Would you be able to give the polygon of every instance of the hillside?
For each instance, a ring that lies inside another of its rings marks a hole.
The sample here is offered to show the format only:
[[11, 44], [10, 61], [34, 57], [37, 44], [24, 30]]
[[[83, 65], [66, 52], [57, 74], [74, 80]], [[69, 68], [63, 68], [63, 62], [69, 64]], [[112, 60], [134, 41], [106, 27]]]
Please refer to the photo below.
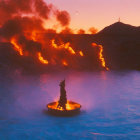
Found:
[[[62, 44], [59, 42], [63, 42], [65, 45], [68, 41], [69, 42], [71, 47], [77, 52], [81, 51], [85, 54], [83, 55], [85, 56], [81, 57], [77, 54], [76, 56], [68, 54], [68, 52], [64, 50], [55, 52], [54, 54], [49, 52], [50, 48], [47, 48], [49, 44], [45, 46], [47, 51], [48, 49], [47, 56], [43, 49], [41, 49], [42, 53], [45, 57], [49, 58], [50, 62], [52, 59], [52, 55], [55, 59], [56, 56], [53, 55], [57, 55], [57, 59], [56, 60], [58, 64], [53, 66], [49, 65], [46, 66], [42, 64], [34, 57], [30, 57], [20, 56], [12, 49], [12, 47], [9, 42], [5, 42], [7, 43], [1, 41], [0, 46], [0, 68], [12, 69], [16, 68], [16, 69], [20, 68], [26, 71], [34, 71], [38, 72], [41, 71], [45, 72], [49, 70], [52, 71], [52, 69], [55, 70], [67, 69], [86, 70], [90, 71], [97, 70], [104, 70], [101, 65], [99, 58], [100, 49], [96, 47], [93, 48], [91, 44], [94, 42], [94, 43], [101, 44], [103, 47], [103, 56], [105, 60], [106, 66], [110, 68], [112, 70], [140, 70], [140, 27], [137, 27], [126, 24], [119, 22], [118, 22], [106, 27], [101, 31], [95, 35], [90, 35], [84, 34], [80, 35], [70, 34], [44, 34], [42, 39], [46, 42], [48, 42], [48, 40], [55, 39], [55, 43]], [[39, 43], [35, 42], [26, 40], [28, 45], [26, 48], [27, 51], [27, 48], [30, 52], [35, 53], [36, 51], [34, 45]], [[60, 61], [61, 60], [63, 59], [66, 58], [69, 65], [67, 66], [61, 66]]]

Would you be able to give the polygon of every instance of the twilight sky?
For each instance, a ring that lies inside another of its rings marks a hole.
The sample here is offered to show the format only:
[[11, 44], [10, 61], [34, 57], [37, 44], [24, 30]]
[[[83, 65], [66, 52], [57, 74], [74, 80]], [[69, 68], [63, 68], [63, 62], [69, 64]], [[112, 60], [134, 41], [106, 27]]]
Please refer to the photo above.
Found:
[[74, 28], [72, 29], [82, 28], [86, 30], [93, 26], [97, 28], [99, 30], [103, 29], [104, 27], [109, 25], [117, 21], [120, 16], [122, 22], [136, 26], [140, 26], [140, 0], [44, 0], [48, 3], [52, 3], [58, 8], [62, 10], [67, 10], [70, 14], [71, 18], [71, 22], [70, 27]]

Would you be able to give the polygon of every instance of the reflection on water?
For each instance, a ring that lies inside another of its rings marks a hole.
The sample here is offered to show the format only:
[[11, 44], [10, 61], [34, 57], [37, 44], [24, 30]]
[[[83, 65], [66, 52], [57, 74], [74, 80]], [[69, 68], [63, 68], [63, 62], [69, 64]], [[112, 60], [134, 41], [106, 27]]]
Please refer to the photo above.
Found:
[[[36, 140], [41, 139], [84, 139], [106, 139], [140, 139], [140, 108], [139, 110], [140, 102], [140, 72], [133, 71], [131, 72], [96, 72], [92, 73], [78, 72], [74, 72], [56, 73], [39, 75], [37, 76], [22, 75], [17, 70], [15, 73], [4, 76], [3, 74], [0, 74], [0, 140], [11, 139], [9, 140], [17, 139], [15, 140], [24, 139], [32, 139]], [[82, 105], [82, 111], [80, 115], [73, 117], [60, 117], [50, 116], [42, 112], [46, 108], [46, 104], [50, 102], [58, 100], [59, 96], [59, 82], [65, 78], [66, 80], [66, 85], [67, 95], [68, 99], [78, 102]]]

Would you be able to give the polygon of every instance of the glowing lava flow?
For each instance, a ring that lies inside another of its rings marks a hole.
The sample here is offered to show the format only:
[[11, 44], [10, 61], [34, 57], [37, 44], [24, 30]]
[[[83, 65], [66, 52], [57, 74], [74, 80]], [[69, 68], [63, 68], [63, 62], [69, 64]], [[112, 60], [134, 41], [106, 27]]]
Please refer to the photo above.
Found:
[[21, 56], [23, 55], [23, 51], [21, 47], [16, 43], [16, 39], [14, 38], [12, 38], [10, 42], [12, 43], [10, 44], [13, 44], [15, 50], [18, 51]]
[[107, 68], [106, 65], [105, 60], [103, 56], [103, 46], [101, 45], [97, 45], [96, 43], [92, 43], [92, 46], [95, 47], [99, 47], [99, 59], [103, 68], [106, 68], [104, 69], [109, 70], [108, 66]]
[[76, 53], [70, 45], [70, 43], [69, 42], [65, 44], [64, 43], [58, 46], [55, 42], [54, 38], [52, 41], [51, 39], [51, 46], [56, 49], [64, 49], [68, 50], [71, 54], [75, 55]]
[[79, 51], [80, 56], [84, 56], [83, 52], [81, 51]]
[[32, 31], [31, 38], [33, 41], [37, 41], [36, 36], [37, 36], [36, 33], [37, 35], [36, 31]]
[[64, 60], [63, 59], [62, 63], [64, 66], [68, 66], [68, 63]]
[[43, 64], [48, 64], [49, 63], [48, 60], [45, 60], [40, 52], [38, 52], [38, 55], [37, 53], [39, 61]]

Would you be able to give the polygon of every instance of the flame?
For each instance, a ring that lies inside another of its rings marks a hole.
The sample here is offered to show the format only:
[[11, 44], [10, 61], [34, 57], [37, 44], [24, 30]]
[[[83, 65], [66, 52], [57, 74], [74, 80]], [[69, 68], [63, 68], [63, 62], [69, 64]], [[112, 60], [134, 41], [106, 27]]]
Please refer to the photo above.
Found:
[[[84, 36], [80, 36], [74, 35], [74, 29], [69, 28], [70, 22], [70, 17], [69, 13], [65, 10], [61, 10], [54, 8], [53, 4], [46, 3], [45, 0], [29, 0], [21, 0], [21, 6], [16, 2], [12, 2], [15, 0], [0, 0], [0, 5], [2, 4], [4, 6], [0, 6], [0, 14], [1, 19], [0, 28], [4, 30], [3, 35], [1, 35], [1, 39], [6, 41], [10, 39], [11, 45], [14, 50], [18, 52], [19, 55], [26, 57], [26, 56], [36, 58], [34, 59], [39, 59], [40, 62], [44, 64], [55, 65], [59, 65], [70, 66], [77, 69], [86, 68], [90, 68], [89, 65], [93, 65], [90, 55], [90, 48], [86, 47], [84, 51], [82, 52], [83, 47], [82, 43], [87, 43], [87, 47], [91, 42], [90, 37]], [[96, 29], [93, 27], [89, 29], [90, 32], [95, 33]], [[85, 34], [85, 32], [82, 28], [78, 32], [81, 34]], [[45, 51], [47, 55], [47, 60], [43, 54], [41, 50]], [[90, 62], [84, 65], [83, 66], [82, 62], [86, 63], [86, 61]], [[100, 57], [102, 62], [105, 60]], [[63, 61], [63, 59], [67, 60], [69, 62]], [[84, 37], [86, 40], [83, 42]], [[10, 10], [12, 5], [12, 11]], [[66, 41], [63, 40], [70, 40]], [[106, 64], [101, 64], [104, 65]]]
[[92, 43], [92, 46], [95, 47], [99, 47], [99, 52], [98, 56], [99, 54], [99, 59], [103, 68], [106, 68], [104, 69], [109, 70], [109, 69], [110, 68], [106, 67], [106, 63], [104, 58], [103, 55], [103, 46], [101, 45], [97, 45], [96, 43]]
[[27, 39], [35, 41], [36, 42], [41, 40], [38, 40], [42, 37], [41, 32], [37, 30], [26, 30], [28, 31], [24, 31], [24, 35]]
[[92, 45], [93, 47], [97, 47], [98, 45], [97, 44], [93, 42]]
[[76, 53], [70, 45], [70, 43], [68, 42], [64, 44], [63, 42], [61, 45], [58, 45], [56, 44], [54, 39], [52, 40], [51, 41], [51, 46], [56, 49], [64, 49], [68, 50], [68, 52], [74, 55], [76, 54]]
[[83, 52], [81, 51], [79, 51], [80, 56], [84, 56]]
[[[84, 55], [83, 51], [80, 50], [76, 52], [71, 46], [70, 42], [64, 43], [61, 41], [60, 40], [59, 45], [57, 44], [55, 39], [53, 39], [49, 41], [50, 45], [49, 46], [50, 48], [46, 47], [48, 48], [44, 47], [47, 45], [47, 41], [46, 43], [41, 37], [42, 36], [37, 34], [39, 33], [35, 30], [34, 31], [27, 33], [26, 31], [26, 35], [29, 36], [30, 39], [36, 42], [41, 42], [41, 44], [44, 48], [44, 50], [48, 51], [52, 48], [56, 49], [56, 51], [60, 50], [62, 51], [65, 50], [70, 54], [75, 56], [83, 57]], [[50, 63], [52, 65], [57, 64], [57, 60], [56, 62], [55, 60], [57, 59], [57, 54], [56, 52], [56, 56], [52, 54], [55, 54], [55, 51], [53, 50], [52, 50], [51, 54], [53, 55], [49, 55], [53, 57], [50, 59], [50, 62], [46, 59], [43, 57], [41, 52], [38, 52], [34, 54], [36, 56], [37, 53], [37, 57], [39, 61], [43, 64], [48, 64]], [[93, 48], [94, 47], [97, 47], [99, 51], [98, 56], [99, 61], [100, 59], [101, 66], [107, 70], [109, 70], [109, 69], [106, 65], [106, 64], [103, 54], [103, 46], [101, 45], [95, 44], [97, 43], [92, 43]], [[15, 50], [22, 56], [25, 55], [23, 56], [28, 56], [31, 54], [27, 52], [29, 51], [24, 51], [24, 55], [23, 52], [22, 46], [17, 43], [18, 42], [16, 37], [13, 37], [10, 42], [12, 43], [10, 44], [13, 44]], [[70, 65], [67, 63], [71, 61], [66, 62], [68, 61], [65, 60], [69, 60], [69, 55], [68, 58], [66, 54], [65, 58], [61, 59], [60, 60], [58, 63], [60, 64], [61, 61], [61, 63], [62, 65], [66, 67], [66, 66]], [[76, 58], [78, 57], [74, 57]]]
[[[43, 64], [49, 64], [47, 63], [53, 64], [51, 65], [55, 65], [58, 63], [55, 61], [57, 58], [57, 56], [53, 55], [55, 53], [54, 49], [51, 53], [52, 53], [52, 57], [50, 61], [51, 62], [47, 62], [49, 61], [43, 57], [41, 52], [38, 52], [34, 54], [33, 55], [28, 52], [29, 51], [24, 50], [24, 55], [23, 53], [22, 46], [17, 43], [17, 39], [15, 37], [11, 39], [11, 44], [13, 44], [15, 50], [18, 51], [21, 56], [28, 56], [32, 55], [31, 56], [35, 55], [35, 56], [37, 55], [38, 60]], [[76, 55], [81, 57], [85, 55], [82, 53], [84, 52], [80, 51], [75, 52], [75, 51], [71, 46], [70, 42], [64, 43], [61, 41], [59, 42], [59, 46], [56, 42], [55, 39], [54, 39], [50, 40], [51, 45], [50, 43], [49, 47], [51, 48], [55, 48], [57, 52], [58, 50], [62, 51], [65, 50], [70, 54], [76, 56]], [[50, 48], [46, 47], [47, 42], [42, 39], [41, 34], [38, 33], [38, 31], [34, 30], [30, 32], [25, 31], [24, 34], [29, 40], [32, 40], [36, 42], [41, 42], [42, 47], [44, 47], [44, 50], [49, 51], [49, 49]], [[60, 61], [63, 66], [67, 66], [69, 65], [67, 61], [63, 59], [67, 59], [67, 56], [65, 56], [65, 58], [60, 60]]]
[[48, 60], [45, 60], [40, 52], [38, 52], [38, 55], [37, 53], [39, 61], [43, 64], [48, 64], [49, 63]]
[[13, 44], [15, 50], [18, 51], [21, 56], [23, 55], [23, 50], [22, 49], [17, 43], [15, 38], [12, 38], [10, 42], [12, 43], [10, 44]]
[[[80, 108], [80, 105], [76, 103], [72, 103], [71, 101], [67, 101], [66, 108], [66, 110], [73, 110], [77, 108]], [[58, 107], [59, 102], [54, 102], [53, 104], [49, 105], [48, 104], [48, 108], [51, 108], [52, 109], [64, 111], [65, 110], [61, 107]]]
[[68, 63], [64, 60], [63, 59], [62, 63], [64, 66], [68, 66]]
[[37, 39], [37, 35], [36, 31], [32, 31], [31, 35], [31, 39], [34, 41], [38, 41], [37, 40], [36, 37]]
[[66, 110], [72, 110], [73, 108], [69, 102], [69, 100], [66, 105]]

